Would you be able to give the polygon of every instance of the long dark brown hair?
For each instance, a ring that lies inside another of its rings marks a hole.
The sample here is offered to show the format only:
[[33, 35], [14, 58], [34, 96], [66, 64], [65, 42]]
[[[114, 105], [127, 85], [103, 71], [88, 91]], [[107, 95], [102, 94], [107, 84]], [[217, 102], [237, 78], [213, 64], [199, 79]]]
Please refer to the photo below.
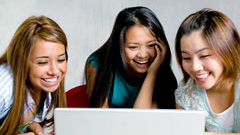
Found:
[[[67, 40], [66, 36], [63, 31], [56, 22], [47, 17], [43, 16], [35, 17], [37, 16], [31, 16], [22, 23], [17, 30], [14, 35], [7, 49], [4, 54], [0, 58], [0, 64], [7, 63], [12, 71], [14, 82], [14, 98], [12, 106], [0, 128], [1, 135], [9, 135], [16, 134], [19, 126], [21, 124], [23, 117], [24, 105], [26, 98], [28, 87], [28, 63], [32, 48], [34, 43], [37, 39], [41, 39], [47, 41], [59, 43], [63, 44], [65, 47], [66, 55], [67, 57]], [[54, 92], [52, 94], [52, 101], [49, 110], [55, 107], [65, 107], [64, 79], [60, 84], [59, 88]], [[43, 124], [52, 125], [53, 123], [53, 117], [48, 120], [45, 120]]]
[[[135, 25], [142, 25], [148, 28], [161, 43], [165, 44], [166, 48], [166, 55], [164, 60], [161, 66], [158, 71], [157, 80], [155, 89], [155, 93], [154, 95], [156, 99], [159, 99], [158, 105], [162, 104], [163, 108], [175, 108], [175, 103], [174, 92], [177, 86], [176, 79], [171, 69], [171, 54], [168, 42], [166, 38], [164, 30], [161, 24], [154, 13], [148, 8], [144, 7], [131, 7], [123, 10], [118, 14], [111, 34], [107, 41], [97, 50], [92, 54], [90, 55], [88, 59], [95, 55], [98, 59], [99, 67], [96, 77], [94, 86], [92, 94], [90, 98], [90, 107], [101, 107], [105, 101], [109, 89], [111, 94], [114, 80], [115, 70], [117, 67], [122, 74], [125, 74], [126, 70], [126, 66], [127, 64], [125, 58], [124, 49], [123, 49], [126, 31], [131, 27]], [[88, 65], [88, 60], [87, 61], [85, 71], [86, 81], [88, 82], [89, 77], [87, 73]], [[162, 96], [165, 94], [171, 95], [171, 99], [169, 96]], [[161, 94], [159, 89], [162, 89]], [[111, 99], [108, 100], [111, 101]]]

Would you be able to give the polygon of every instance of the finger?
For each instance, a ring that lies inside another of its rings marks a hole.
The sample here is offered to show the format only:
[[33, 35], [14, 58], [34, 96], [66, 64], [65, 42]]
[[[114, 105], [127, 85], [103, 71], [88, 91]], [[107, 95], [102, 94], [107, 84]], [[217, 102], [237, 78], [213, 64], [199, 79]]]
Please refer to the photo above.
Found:
[[38, 135], [44, 135], [44, 133], [38, 129], [37, 128], [36, 133]]
[[17, 135], [34, 135], [36, 134], [32, 132], [28, 132], [29, 133], [19, 134]]
[[161, 38], [158, 38], [158, 42], [157, 43], [160, 47], [163, 53], [164, 52], [165, 53], [166, 52], [166, 48], [167, 48], [165, 44], [159, 39]]
[[167, 46], [159, 39], [161, 38], [158, 38], [159, 42], [157, 44], [160, 46], [161, 50], [161, 55], [162, 61], [164, 59], [166, 54], [167, 48]]
[[44, 133], [42, 132], [37, 132], [37, 135], [44, 135]]
[[159, 43], [155, 45], [155, 49], [157, 53], [157, 55], [161, 55], [164, 56], [166, 51], [166, 50], [162, 44]]
[[161, 49], [159, 45], [156, 45], [154, 46], [158, 56], [159, 55], [161, 54]]

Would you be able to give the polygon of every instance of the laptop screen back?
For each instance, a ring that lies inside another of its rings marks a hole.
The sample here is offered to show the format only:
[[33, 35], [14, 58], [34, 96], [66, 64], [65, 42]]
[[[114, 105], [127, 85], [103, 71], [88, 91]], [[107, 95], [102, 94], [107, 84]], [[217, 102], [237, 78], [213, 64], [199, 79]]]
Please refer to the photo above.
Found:
[[106, 109], [78, 108], [56, 108], [54, 113], [55, 125], [55, 131], [56, 135], [112, 135], [204, 135], [205, 116], [204, 112], [200, 111], [173, 110], [161, 109]]

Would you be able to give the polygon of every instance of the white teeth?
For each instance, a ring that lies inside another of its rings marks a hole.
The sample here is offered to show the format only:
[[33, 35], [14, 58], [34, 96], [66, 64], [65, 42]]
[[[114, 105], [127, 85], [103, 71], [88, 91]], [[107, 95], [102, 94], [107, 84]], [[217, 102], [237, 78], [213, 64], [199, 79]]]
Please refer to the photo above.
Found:
[[209, 77], [208, 76], [208, 74], [204, 74], [202, 75], [197, 75], [196, 77], [201, 79]]
[[45, 81], [50, 82], [54, 82], [58, 79], [56, 78], [52, 79], [44, 79]]
[[148, 60], [144, 61], [136, 61], [137, 63], [144, 64], [148, 62]]

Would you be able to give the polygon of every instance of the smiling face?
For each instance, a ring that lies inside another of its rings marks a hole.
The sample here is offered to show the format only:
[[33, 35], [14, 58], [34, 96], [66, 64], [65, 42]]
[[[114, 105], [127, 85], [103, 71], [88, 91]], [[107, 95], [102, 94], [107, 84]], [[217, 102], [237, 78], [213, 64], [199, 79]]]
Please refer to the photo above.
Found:
[[148, 28], [141, 25], [135, 25], [131, 27], [126, 31], [124, 46], [124, 50], [127, 64], [128, 64], [129, 69], [135, 72], [136, 73], [141, 74], [146, 73], [148, 68], [156, 56], [156, 51], [154, 47], [157, 41], [155, 37], [150, 31]]
[[32, 89], [38, 91], [43, 90], [47, 92], [53, 92], [58, 88], [60, 83], [63, 79], [65, 75], [67, 68], [66, 58], [65, 47], [63, 44], [51, 42], [39, 39], [38, 38], [33, 46], [32, 52], [30, 56], [29, 67], [28, 77], [31, 84]]
[[200, 88], [208, 90], [209, 89], [213, 88], [218, 82], [223, 72], [223, 65], [219, 59], [209, 47], [205, 41], [202, 37], [200, 31], [194, 31], [189, 35], [185, 35], [182, 37], [180, 42], [181, 46], [182, 64], [183, 68], [198, 84]]

